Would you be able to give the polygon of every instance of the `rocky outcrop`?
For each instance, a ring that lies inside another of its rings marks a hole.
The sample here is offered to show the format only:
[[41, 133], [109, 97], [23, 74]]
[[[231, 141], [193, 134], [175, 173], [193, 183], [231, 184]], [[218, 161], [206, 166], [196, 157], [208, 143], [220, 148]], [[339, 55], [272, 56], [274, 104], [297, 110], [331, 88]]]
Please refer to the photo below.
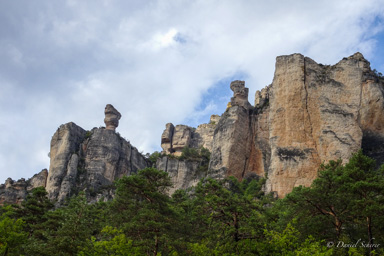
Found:
[[364, 153], [376, 159], [378, 164], [384, 163], [384, 97], [383, 78], [378, 77], [370, 68], [369, 63], [359, 52], [332, 66], [325, 66], [299, 54], [278, 57], [273, 83], [260, 91], [256, 92], [254, 109], [247, 101], [247, 90], [243, 89], [244, 83], [236, 80], [230, 84], [234, 95], [215, 129], [209, 171], [209, 175], [216, 178], [231, 176], [241, 179], [248, 175], [267, 176], [266, 188], [266, 192], [274, 192], [281, 198], [298, 185], [309, 186], [316, 177], [319, 165], [330, 160], [341, 159], [346, 163], [352, 154], [362, 148]]
[[208, 124], [202, 124], [197, 127], [197, 129], [190, 127], [186, 125], [177, 125], [175, 126], [171, 123], [166, 124], [166, 127], [162, 135], [161, 140], [161, 146], [164, 154], [171, 154], [175, 156], [180, 156], [184, 147], [188, 147], [198, 149], [203, 147], [211, 151], [213, 141], [214, 131], [221, 117], [217, 115], [212, 115]]
[[128, 176], [148, 166], [146, 159], [139, 153], [137, 149], [124, 139], [114, 132], [103, 128], [97, 128], [92, 130], [92, 134], [90, 138], [83, 142], [81, 146], [80, 155], [82, 158], [81, 168], [83, 168], [86, 173], [85, 178], [85, 183], [88, 184], [88, 188], [94, 191], [98, 190], [101, 187], [111, 185], [115, 180], [124, 176]]
[[[382, 126], [381, 116], [384, 110], [382, 104], [375, 105], [373, 110], [373, 101], [381, 102], [383, 97], [382, 86], [366, 79], [372, 72], [369, 67], [369, 62], [365, 60], [361, 54], [357, 53], [348, 58], [345, 58], [334, 66], [324, 66], [299, 54], [277, 57], [275, 76], [270, 91], [270, 118], [269, 123], [270, 133], [271, 161], [268, 173], [267, 190], [276, 192], [281, 197], [290, 192], [294, 186], [302, 185], [309, 186], [316, 177], [320, 163], [341, 158], [345, 163], [350, 158], [351, 154], [363, 147], [363, 135], [382, 137], [382, 130], [374, 128]], [[381, 114], [368, 114], [376, 112]]]
[[47, 169], [43, 169], [43, 170], [28, 180], [22, 179], [15, 181], [10, 178], [6, 180], [5, 184], [0, 185], [0, 205], [7, 204], [5, 203], [12, 204], [20, 204], [26, 197], [29, 191], [35, 188], [40, 187], [45, 187], [48, 173]]
[[271, 85], [268, 86], [264, 88], [260, 91], [256, 91], [255, 96], [255, 101], [254, 106], [259, 109], [269, 105], [269, 92]]
[[206, 124], [202, 124], [198, 126], [196, 130], [193, 133], [192, 142], [191, 140], [190, 147], [194, 148], [198, 148], [203, 147], [209, 150], [210, 151], [212, 151], [212, 149], [214, 133], [216, 126], [220, 119], [220, 116], [216, 115], [212, 115], [210, 119], [210, 123]]
[[164, 152], [168, 154], [171, 153], [173, 153], [172, 145], [172, 141], [174, 132], [174, 125], [171, 123], [167, 123], [166, 126], [166, 128], [163, 133], [161, 139], [161, 146]]
[[109, 128], [95, 128], [90, 131], [86, 131], [72, 122], [61, 126], [56, 132], [52, 138], [50, 155], [51, 159], [50, 169], [46, 188], [49, 194], [50, 199], [55, 200], [60, 204], [68, 197], [82, 191], [86, 192], [89, 201], [95, 201], [103, 197], [107, 200], [113, 198], [113, 182], [117, 179], [136, 172], [148, 166], [147, 160], [139, 153], [137, 149], [115, 132], [115, 129], [121, 116], [119, 112], [114, 109], [112, 105], [107, 105], [105, 112], [106, 116], [106, 123]]
[[[229, 85], [234, 94], [222, 116], [212, 115], [209, 123], [200, 125], [196, 129], [185, 125], [175, 125], [168, 123], [161, 137], [162, 157], [157, 160], [156, 167], [169, 173], [175, 186], [168, 192], [173, 193], [176, 189], [194, 186], [202, 178], [208, 176], [220, 179], [231, 175], [239, 179], [249, 177], [267, 177], [265, 190], [282, 197], [299, 185], [309, 186], [316, 177], [319, 165], [330, 160], [341, 159], [346, 162], [352, 154], [360, 149], [367, 155], [376, 159], [379, 166], [384, 163], [384, 78], [370, 69], [370, 64], [359, 52], [332, 66], [319, 64], [313, 60], [300, 54], [276, 57], [276, 68], [272, 84], [255, 93], [254, 107], [248, 101], [248, 89], [243, 81], [234, 81]], [[50, 154], [51, 158], [50, 169], [46, 183], [50, 198], [62, 203], [67, 197], [84, 190], [91, 202], [102, 198], [109, 199], [113, 197], [113, 181], [120, 177], [134, 173], [148, 166], [146, 159], [128, 142], [114, 132], [122, 115], [111, 105], [105, 107], [105, 120], [106, 128], [95, 128], [91, 131], [86, 131], [72, 122], [61, 126], [52, 137]], [[45, 184], [46, 172], [31, 180], [23, 180], [15, 181], [8, 179], [5, 184], [0, 186], [0, 203], [9, 201], [20, 202], [30, 188]], [[207, 149], [211, 154], [208, 168], [208, 155], [186, 158], [182, 153], [184, 148], [194, 150], [192, 155]]]
[[262, 155], [261, 150], [256, 142], [257, 115], [257, 111], [248, 101], [248, 88], [245, 87], [244, 81], [235, 81], [231, 83], [230, 87], [234, 94], [226, 111], [222, 116], [214, 132], [212, 152], [209, 168], [209, 176], [216, 178], [222, 178], [228, 176], [233, 176], [239, 179], [252, 175], [260, 173], [263, 168]]
[[50, 165], [46, 188], [50, 199], [54, 200], [58, 199], [63, 200], [63, 194], [68, 194], [73, 184], [66, 181], [72, 180], [72, 175], [74, 179], [77, 174], [77, 166], [76, 171], [70, 168], [71, 164], [73, 167], [73, 159], [72, 155], [76, 153], [79, 149], [80, 145], [85, 139], [86, 131], [72, 122], [60, 126], [53, 136], [51, 141], [50, 150]]
[[171, 179], [173, 186], [167, 193], [172, 194], [178, 189], [186, 189], [197, 185], [198, 182], [203, 178], [207, 176], [207, 170], [204, 165], [201, 161], [185, 160], [180, 160], [176, 158], [172, 158], [168, 156], [163, 156], [157, 160], [156, 164], [156, 168], [160, 170], [166, 171]]
[[248, 101], [248, 97], [249, 89], [245, 87], [245, 83], [246, 82], [237, 80], [232, 82], [231, 81], [230, 88], [233, 92], [234, 93], [232, 98], [231, 99], [231, 106], [240, 106], [246, 109], [247, 109], [251, 108], [251, 104]]
[[217, 115], [212, 115], [208, 124], [201, 124], [196, 129], [185, 125], [174, 125], [170, 123], [166, 124], [166, 128], [162, 134], [161, 145], [163, 149], [163, 153], [167, 154], [156, 161], [156, 168], [164, 171], [168, 173], [173, 183], [173, 188], [170, 189], [169, 193], [171, 194], [178, 189], [183, 189], [194, 186], [197, 184], [200, 179], [206, 177], [207, 175], [209, 160], [205, 157], [196, 157], [193, 159], [187, 159], [182, 156], [182, 152], [185, 147], [193, 149], [196, 153], [200, 154], [202, 150], [207, 150], [211, 152], [212, 148], [214, 133], [216, 127], [221, 117]]
[[111, 130], [115, 131], [116, 127], [118, 127], [119, 121], [121, 117], [121, 115], [111, 104], [107, 104], [105, 108], [105, 117], [104, 121], [107, 130]]
[[192, 134], [192, 128], [188, 126], [184, 125], [176, 125], [174, 129], [174, 132], [172, 138], [172, 153], [177, 156], [180, 156], [184, 147], [189, 147], [190, 145]]
[[46, 187], [47, 179], [48, 175], [48, 171], [47, 169], [43, 169], [43, 170], [36, 174], [31, 178], [28, 180], [27, 181], [27, 191], [29, 191], [35, 188], [40, 187]]

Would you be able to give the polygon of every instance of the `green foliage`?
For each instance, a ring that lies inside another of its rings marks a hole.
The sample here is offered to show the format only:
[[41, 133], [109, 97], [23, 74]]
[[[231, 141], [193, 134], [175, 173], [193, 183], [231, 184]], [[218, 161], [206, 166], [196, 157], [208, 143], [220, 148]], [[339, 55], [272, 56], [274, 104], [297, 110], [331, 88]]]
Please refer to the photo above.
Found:
[[92, 131], [86, 131], [85, 137], [84, 138], [85, 140], [91, 137], [93, 133]]
[[209, 162], [210, 157], [210, 153], [209, 150], [203, 147], [199, 148], [199, 149], [187, 147], [187, 146], [183, 148], [181, 156], [180, 155], [179, 160], [185, 160], [196, 161]]
[[200, 160], [200, 155], [198, 150], [194, 148], [191, 148], [186, 146], [186, 147], [183, 148], [181, 156], [178, 158], [181, 160]]
[[[170, 197], [168, 192], [172, 185], [167, 173], [151, 168], [147, 168], [133, 175], [122, 178], [115, 183], [116, 195], [112, 201], [89, 204], [83, 194], [70, 199], [65, 206], [55, 209], [47, 197], [47, 192], [42, 188], [33, 189], [21, 206], [10, 206], [0, 207], [0, 254], [5, 255], [149, 255], [319, 255], [383, 255], [383, 248], [343, 248], [336, 243], [354, 244], [360, 239], [367, 242], [372, 238], [373, 243], [382, 245], [384, 239], [384, 167], [376, 169], [374, 161], [358, 151], [345, 166], [339, 161], [334, 161], [321, 165], [317, 178], [310, 187], [297, 187], [284, 199], [277, 199], [263, 193], [265, 178], [250, 178], [239, 181], [232, 177], [221, 180], [207, 178], [200, 181], [196, 187], [177, 191]], [[183, 153], [186, 160], [209, 161], [209, 150], [201, 149], [186, 149]], [[333, 247], [327, 248], [329, 242], [333, 243]]]
[[166, 251], [172, 240], [177, 238], [174, 234], [174, 229], [177, 225], [176, 221], [177, 217], [170, 205], [171, 200], [167, 194], [168, 190], [172, 185], [167, 173], [159, 171], [154, 168], [147, 168], [137, 172], [139, 174], [121, 178], [117, 183], [116, 198], [111, 206], [111, 222], [113, 226], [121, 228], [128, 239], [134, 240], [133, 247], [139, 247], [142, 254], [149, 254], [156, 255], [160, 251]]
[[17, 207], [15, 212], [15, 216], [23, 219], [25, 223], [25, 229], [30, 235], [34, 232], [37, 236], [37, 230], [40, 230], [43, 223], [47, 221], [47, 217], [46, 212], [50, 210], [54, 207], [53, 203], [47, 197], [48, 193], [46, 191], [44, 187], [36, 187], [27, 195], [26, 199], [22, 202], [21, 207]]
[[6, 206], [1, 209], [2, 213], [0, 220], [0, 253], [3, 255], [20, 255], [21, 247], [26, 240], [27, 236], [27, 233], [23, 231], [25, 225], [23, 220], [19, 218], [17, 219], [13, 219], [14, 213], [14, 208], [11, 206]]
[[204, 173], [208, 171], [209, 162], [210, 158], [210, 154], [209, 150], [203, 147], [199, 148], [199, 149], [187, 147], [184, 147], [182, 151], [182, 155], [177, 158], [182, 161], [198, 161], [199, 163], [198, 171]]
[[289, 223], [286, 228], [282, 232], [278, 232], [273, 230], [264, 230], [266, 238], [263, 242], [257, 244], [256, 249], [258, 255], [282, 255], [286, 256], [295, 255], [318, 255], [329, 256], [333, 254], [333, 249], [326, 248], [324, 241], [317, 241], [311, 236], [310, 236], [304, 240], [300, 240], [301, 234]]
[[90, 205], [87, 203], [84, 194], [79, 195], [70, 199], [67, 206], [55, 210], [55, 211], [46, 211], [46, 221], [40, 226], [36, 227], [36, 229], [26, 245], [25, 250], [27, 255], [75, 255], [79, 252], [79, 248], [83, 247], [87, 245], [87, 239], [100, 228], [100, 209], [98, 209], [98, 204]]
[[195, 191], [194, 208], [196, 222], [194, 226], [195, 230], [194, 232], [199, 234], [208, 248], [219, 250], [221, 254], [230, 252], [239, 253], [241, 249], [242, 242], [246, 241], [259, 239], [263, 237], [262, 229], [264, 221], [262, 214], [264, 210], [263, 207], [269, 201], [256, 187], [261, 187], [262, 180], [256, 181], [251, 181], [247, 180], [240, 182], [231, 176], [230, 178], [220, 181], [209, 179], [204, 180], [198, 184]]
[[359, 150], [344, 167], [340, 161], [331, 161], [327, 164], [321, 166], [318, 177], [310, 187], [297, 187], [285, 199], [286, 206], [290, 213], [286, 216], [295, 216], [298, 220], [296, 227], [305, 235], [312, 234], [318, 238], [336, 242], [341, 241], [345, 243], [353, 243], [359, 240], [367, 242], [371, 241], [378, 244], [383, 244], [384, 240], [382, 229], [384, 230], [382, 211], [384, 213], [384, 168], [375, 169], [375, 161], [364, 155]]
[[151, 154], [147, 156], [147, 158], [152, 165], [155, 165], [157, 160], [163, 156], [163, 154], [157, 151], [156, 151]]
[[82, 251], [77, 255], [82, 256], [95, 256], [104, 255], [125, 256], [129, 256], [142, 255], [137, 247], [135, 248], [133, 245], [133, 240], [129, 240], [122, 231], [117, 229], [110, 226], [105, 226], [102, 230], [99, 238], [93, 237], [91, 238], [91, 242], [89, 246], [84, 247]]

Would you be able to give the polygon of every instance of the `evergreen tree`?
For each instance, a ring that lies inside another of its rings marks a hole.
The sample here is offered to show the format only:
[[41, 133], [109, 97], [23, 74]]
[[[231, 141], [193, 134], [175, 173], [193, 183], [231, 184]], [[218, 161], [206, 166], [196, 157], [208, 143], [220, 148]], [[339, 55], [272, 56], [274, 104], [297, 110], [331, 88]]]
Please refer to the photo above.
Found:
[[[344, 167], [340, 161], [330, 161], [329, 164], [321, 165], [318, 176], [314, 181], [310, 187], [297, 187], [284, 200], [291, 213], [287, 215], [293, 216], [298, 219], [296, 227], [306, 236], [311, 234], [319, 239], [325, 239], [328, 241], [342, 242], [346, 244], [350, 244], [358, 242], [363, 251], [365, 247], [361, 244], [383, 244], [383, 233], [384, 227], [383, 222], [384, 202], [384, 176], [383, 167], [376, 169], [374, 160], [364, 155], [359, 151], [351, 157], [350, 161]], [[374, 248], [382, 253], [382, 249], [368, 246], [366, 251], [372, 252]]]
[[203, 239], [202, 242], [209, 248], [219, 248], [223, 252], [229, 252], [238, 253], [241, 251], [245, 241], [255, 241], [263, 238], [263, 220], [262, 216], [263, 210], [263, 205], [267, 204], [266, 198], [260, 193], [263, 180], [258, 181], [254, 180], [252, 181], [245, 180], [241, 183], [231, 176], [230, 178], [220, 181], [215, 180], [210, 178], [200, 182], [196, 188], [194, 208], [197, 222], [195, 226], [200, 228], [199, 233]]
[[22, 246], [26, 240], [28, 234], [24, 230], [24, 226], [25, 224], [23, 220], [19, 218], [17, 219], [14, 218], [15, 213], [14, 212], [14, 208], [9, 205], [1, 208], [2, 213], [0, 217], [0, 254], [5, 256], [8, 255], [20, 255], [22, 251]]
[[53, 209], [54, 205], [48, 198], [47, 193], [44, 187], [38, 187], [31, 190], [24, 201], [21, 204], [21, 206], [17, 207], [15, 214], [17, 218], [22, 218], [25, 223], [25, 229], [29, 234], [29, 236], [40, 236], [44, 228], [42, 227], [43, 223], [47, 221], [47, 215], [48, 211]]
[[133, 240], [133, 246], [141, 249], [143, 254], [152, 255], [156, 255], [161, 252], [166, 253], [174, 242], [178, 237], [175, 233], [175, 229], [178, 217], [170, 205], [171, 201], [167, 193], [172, 184], [171, 183], [167, 173], [159, 171], [154, 168], [147, 168], [137, 172], [139, 174], [121, 178], [117, 183], [116, 197], [111, 206], [112, 225], [122, 230], [128, 239]]

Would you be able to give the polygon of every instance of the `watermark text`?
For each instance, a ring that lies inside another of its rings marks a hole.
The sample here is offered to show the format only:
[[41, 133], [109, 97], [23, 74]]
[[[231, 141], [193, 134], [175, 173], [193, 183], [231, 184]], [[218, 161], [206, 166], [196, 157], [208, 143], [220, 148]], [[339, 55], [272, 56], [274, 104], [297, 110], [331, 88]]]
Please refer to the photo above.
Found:
[[356, 248], [360, 247], [369, 248], [379, 248], [380, 246], [380, 244], [374, 242], [375, 237], [368, 242], [365, 241], [361, 239], [358, 239], [356, 242], [352, 243], [348, 243], [341, 241], [334, 242], [332, 241], [327, 242], [327, 247], [332, 248], [330, 247], [343, 248]]

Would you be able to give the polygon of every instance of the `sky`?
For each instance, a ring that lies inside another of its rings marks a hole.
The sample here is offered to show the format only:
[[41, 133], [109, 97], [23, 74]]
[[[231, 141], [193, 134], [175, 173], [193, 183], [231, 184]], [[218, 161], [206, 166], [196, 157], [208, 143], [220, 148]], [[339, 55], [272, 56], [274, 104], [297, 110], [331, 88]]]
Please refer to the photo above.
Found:
[[244, 80], [249, 90], [249, 100], [253, 105], [255, 92], [272, 83], [276, 56], [301, 53], [319, 63], [332, 65], [358, 51], [371, 62], [371, 66], [384, 74], [384, 0], [260, 0], [256, 1], [242, 0], [83, 0], [52, 1], [40, 0], [0, 0], [0, 184], [10, 177], [14, 179], [29, 178], [43, 169], [49, 167], [50, 139], [60, 125], [72, 121], [86, 130], [103, 125], [105, 104], [112, 104], [122, 115], [117, 131], [143, 153], [160, 150], [160, 139], [166, 123], [185, 124], [195, 127], [200, 124], [209, 122], [210, 115], [223, 113], [232, 94], [228, 86], [232, 80]]

